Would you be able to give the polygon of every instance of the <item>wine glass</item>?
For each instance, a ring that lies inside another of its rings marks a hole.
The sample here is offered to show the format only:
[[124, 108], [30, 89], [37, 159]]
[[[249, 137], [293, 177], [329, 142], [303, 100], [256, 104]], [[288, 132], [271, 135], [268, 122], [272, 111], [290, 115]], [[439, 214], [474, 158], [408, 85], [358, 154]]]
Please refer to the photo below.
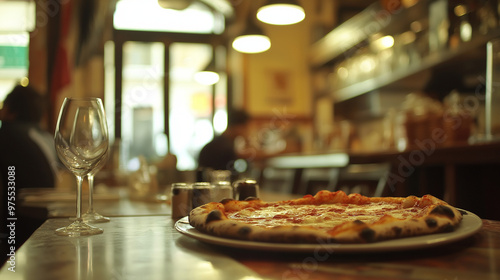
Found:
[[82, 215], [83, 221], [91, 223], [98, 223], [109, 222], [110, 218], [104, 216], [96, 212], [93, 207], [94, 180], [94, 176], [105, 164], [108, 158], [108, 151], [105, 156], [101, 159], [94, 169], [87, 174], [87, 176], [89, 187], [89, 204], [87, 212]]
[[65, 166], [76, 176], [77, 184], [76, 218], [73, 223], [67, 226], [56, 230], [56, 234], [75, 237], [83, 235], [92, 235], [102, 233], [102, 229], [87, 224], [83, 221], [81, 213], [82, 203], [82, 185], [83, 177], [93, 170], [105, 156], [108, 150], [109, 140], [105, 115], [101, 99], [100, 98], [65, 98], [60, 111], [55, 132], [55, 145], [58, 156]]

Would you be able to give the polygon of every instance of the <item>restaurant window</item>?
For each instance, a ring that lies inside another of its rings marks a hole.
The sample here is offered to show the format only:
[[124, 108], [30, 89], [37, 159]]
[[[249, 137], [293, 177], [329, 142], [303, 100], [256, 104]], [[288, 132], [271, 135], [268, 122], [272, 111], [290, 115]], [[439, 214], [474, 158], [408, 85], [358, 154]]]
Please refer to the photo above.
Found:
[[29, 62], [28, 52], [29, 42], [29, 31], [34, 30], [35, 20], [35, 3], [32, 1], [0, 1], [0, 102], [4, 100], [6, 96], [17, 83], [27, 83], [27, 79]]
[[[105, 103], [112, 139], [120, 138], [121, 167], [132, 171], [138, 167], [138, 157], [143, 155], [150, 164], [159, 160], [169, 151], [177, 156], [177, 169], [182, 170], [196, 170], [199, 150], [217, 134], [225, 130], [227, 123], [227, 77], [221, 72], [219, 82], [214, 85], [207, 85], [195, 81], [195, 73], [204, 70], [213, 60], [219, 69], [224, 69], [226, 52], [224, 47], [212, 44], [210, 38], [223, 31], [223, 17], [201, 3], [195, 2], [182, 11], [165, 9], [160, 7], [157, 0], [152, 1], [120, 0], [117, 4], [114, 16], [114, 24], [115, 32], [120, 35], [115, 37], [115, 42], [107, 42], [105, 49]], [[115, 79], [121, 85], [118, 94], [121, 99], [118, 105], [115, 101], [116, 96]], [[167, 20], [169, 14], [183, 13], [175, 21]], [[190, 39], [185, 42], [183, 34], [189, 33]], [[122, 77], [115, 77], [115, 67], [121, 67], [116, 69]], [[162, 18], [161, 24], [152, 19], [156, 17]], [[152, 31], [138, 35], [137, 30]], [[114, 58], [121, 59], [121, 63], [115, 63]], [[128, 13], [136, 9], [133, 17]], [[114, 51], [121, 53], [115, 58]], [[115, 130], [116, 122], [121, 126]], [[126, 22], [127, 17], [135, 19]], [[113, 135], [115, 131], [121, 135]], [[148, 26], [147, 22], [154, 23]]]
[[[203, 70], [206, 65], [210, 63], [213, 51], [211, 45], [196, 43], [175, 43], [170, 46], [171, 65], [170, 70], [170, 106], [169, 110], [170, 118], [170, 137], [172, 153], [178, 157], [178, 168], [182, 170], [188, 170], [196, 168], [196, 160], [199, 150], [209, 141], [213, 138], [214, 132], [212, 116], [214, 116], [213, 107], [214, 94], [212, 85], [205, 85], [195, 82], [193, 77], [199, 71]], [[225, 109], [225, 98], [218, 103], [222, 102]], [[225, 97], [225, 91], [221, 91]]]
[[117, 2], [113, 20], [115, 29], [122, 30], [162, 31], [167, 32], [219, 34], [223, 32], [224, 28], [224, 19], [211, 11], [205, 4], [194, 1], [188, 8], [182, 10], [168, 9], [163, 8], [160, 4], [163, 1], [153, 0], [121, 0]]
[[29, 35], [26, 33], [20, 33], [0, 34], [0, 100], [4, 100], [6, 96], [16, 84], [20, 82], [27, 77], [28, 71], [28, 53]]
[[131, 159], [143, 156], [147, 159], [152, 160], [156, 159], [156, 156], [162, 154], [164, 125], [164, 115], [165, 111], [164, 106], [163, 82], [164, 72], [164, 45], [161, 43], [152, 43], [134, 42], [130, 41], [123, 44], [122, 95], [121, 113], [122, 119], [122, 133], [121, 137], [126, 159]]

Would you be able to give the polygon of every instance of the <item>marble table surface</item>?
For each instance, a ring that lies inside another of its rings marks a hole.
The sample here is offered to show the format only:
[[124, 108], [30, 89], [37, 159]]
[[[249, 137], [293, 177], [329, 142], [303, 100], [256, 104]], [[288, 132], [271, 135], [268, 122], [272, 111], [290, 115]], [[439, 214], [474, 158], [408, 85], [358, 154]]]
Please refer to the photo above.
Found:
[[[93, 224], [104, 229], [104, 234], [77, 238], [57, 236], [53, 230], [68, 225], [71, 221], [65, 216], [69, 214], [61, 210], [64, 216], [48, 218], [14, 254], [14, 263], [5, 262], [0, 270], [0, 279], [48, 279], [52, 280], [67, 279], [114, 279], [118, 280], [139, 279], [235, 279], [252, 280], [263, 279], [298, 280], [321, 279], [427, 279], [431, 280], [500, 279], [500, 221], [482, 220], [481, 230], [473, 235], [449, 244], [431, 248], [392, 252], [360, 253], [343, 254], [334, 252], [327, 254], [315, 251], [306, 253], [275, 251], [267, 251], [225, 247], [205, 243], [179, 233], [174, 227], [175, 222], [171, 218], [168, 205], [137, 204], [133, 202], [122, 208], [111, 205], [109, 209], [135, 209], [132, 216], [112, 216], [109, 223]], [[284, 199], [281, 195], [266, 194], [265, 201]]]
[[0, 271], [0, 279], [48, 279], [52, 280], [83, 279], [240, 279], [246, 280], [267, 279], [413, 279], [459, 280], [470, 279], [500, 279], [500, 221], [483, 220], [482, 230], [468, 238], [439, 247], [417, 250], [378, 253], [328, 254], [324, 252], [294, 253], [277, 251], [271, 252], [223, 247], [204, 243], [179, 233], [174, 227], [174, 223], [168, 215], [157, 216], [113, 217], [110, 223], [94, 224], [105, 229], [103, 234], [85, 237], [72, 238], [58, 236], [53, 232], [56, 228], [67, 225], [70, 221], [66, 218], [56, 218], [47, 220], [15, 254], [15, 273], [9, 262], [5, 263]]
[[173, 227], [174, 222], [167, 216], [152, 216], [148, 217], [115, 217], [108, 223], [94, 224], [104, 229], [104, 234], [75, 238], [58, 236], [54, 233], [55, 229], [69, 224], [69, 219], [48, 219], [15, 254], [15, 272], [9, 271], [10, 263], [5, 263], [0, 272], [0, 279], [45, 279], [49, 280], [90, 279], [119, 279], [124, 280], [131, 279], [237, 279], [258, 279], [258, 274], [242, 264], [204, 244], [180, 234]]

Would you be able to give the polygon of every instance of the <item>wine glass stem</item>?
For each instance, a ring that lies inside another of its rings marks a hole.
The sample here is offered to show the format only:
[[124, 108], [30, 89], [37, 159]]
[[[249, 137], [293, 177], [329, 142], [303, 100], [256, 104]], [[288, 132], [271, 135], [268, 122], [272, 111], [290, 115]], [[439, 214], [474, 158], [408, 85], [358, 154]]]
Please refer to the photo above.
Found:
[[94, 178], [93, 174], [90, 174], [90, 173], [86, 176], [88, 177], [89, 191], [89, 206], [88, 213], [92, 213], [94, 212], [93, 207], [93, 201], [94, 183]]
[[81, 212], [82, 206], [82, 184], [83, 180], [82, 176], [76, 175], [77, 183], [77, 207], [76, 212], [77, 210], [76, 216], [76, 220], [78, 221], [82, 221], [82, 216]]

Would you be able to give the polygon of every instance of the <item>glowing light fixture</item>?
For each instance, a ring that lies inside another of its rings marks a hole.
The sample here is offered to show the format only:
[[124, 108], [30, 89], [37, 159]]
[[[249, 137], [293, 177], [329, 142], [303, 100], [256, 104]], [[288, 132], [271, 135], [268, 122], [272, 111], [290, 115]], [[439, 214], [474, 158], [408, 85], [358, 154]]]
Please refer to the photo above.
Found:
[[202, 71], [195, 73], [194, 78], [198, 83], [206, 85], [212, 85], [218, 82], [220, 78], [218, 73], [210, 71]]
[[299, 5], [297, 1], [293, 0], [283, 1], [285, 0], [270, 0], [267, 4], [258, 9], [257, 14], [257, 18], [261, 21], [269, 24], [278, 25], [288, 25], [297, 23], [302, 21], [305, 17], [305, 13], [303, 8]]
[[199, 83], [205, 85], [211, 85], [215, 84], [219, 81], [220, 77], [216, 69], [215, 65], [215, 61], [213, 58], [211, 61], [205, 69], [201, 71], [194, 74], [194, 79]]
[[183, 10], [190, 6], [192, 4], [193, 0], [158, 0], [158, 4], [163, 8], [168, 9]]
[[260, 28], [251, 21], [248, 21], [247, 27], [243, 33], [234, 39], [233, 44], [232, 42], [232, 47], [236, 50], [243, 53], [260, 53], [268, 50], [271, 46], [271, 42], [269, 38], [263, 32], [261, 28]]
[[392, 36], [388, 35], [379, 38], [372, 42], [372, 46], [377, 50], [379, 51], [391, 48], [394, 44], [394, 39]]

